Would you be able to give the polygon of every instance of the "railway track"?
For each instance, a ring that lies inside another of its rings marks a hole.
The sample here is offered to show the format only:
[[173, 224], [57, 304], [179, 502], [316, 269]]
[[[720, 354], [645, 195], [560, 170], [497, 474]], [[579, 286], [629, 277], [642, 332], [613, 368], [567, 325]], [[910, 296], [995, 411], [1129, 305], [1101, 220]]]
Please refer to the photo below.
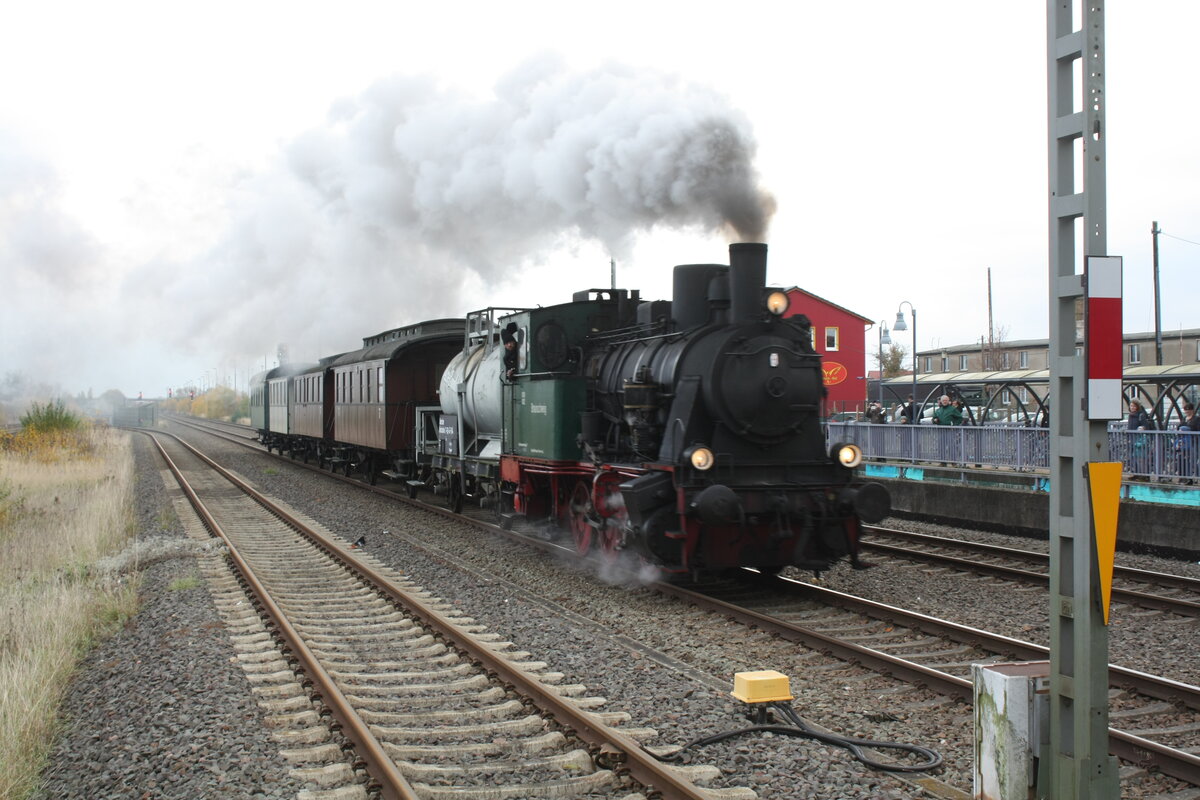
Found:
[[[1049, 556], [1044, 553], [874, 526], [866, 526], [871, 537], [863, 540], [864, 549], [873, 552], [876, 561], [915, 561], [935, 564], [970, 573], [985, 574], [1029, 584], [1049, 586]], [[1113, 602], [1153, 609], [1188, 617], [1200, 617], [1200, 579], [1119, 566], [1114, 567]]]
[[[935, 690], [947, 696], [970, 703], [973, 699], [969, 673], [971, 664], [1018, 660], [1047, 660], [1048, 648], [793, 580], [744, 571], [749, 580], [715, 582], [691, 587], [659, 582], [652, 589], [843, 660]], [[1200, 688], [1112, 665], [1110, 672], [1113, 699], [1109, 718], [1123, 726], [1110, 728], [1110, 752], [1131, 763], [1153, 769], [1200, 787]], [[520, 538], [531, 546], [559, 550], [568, 549], [518, 531], [506, 532], [486, 520], [457, 516], [437, 505], [408, 501], [434, 512], [470, 522], [498, 534]], [[399, 494], [351, 480], [358, 486], [407, 501]], [[1022, 591], [1041, 592], [1031, 585]]]
[[[916, 683], [969, 703], [972, 699], [971, 664], [1047, 660], [1049, 648], [786, 578], [762, 576], [746, 570], [747, 580], [717, 582], [693, 586], [656, 585], [656, 590], [838, 658]], [[1110, 753], [1200, 787], [1200, 688], [1117, 666], [1110, 666], [1110, 718], [1125, 727], [1110, 727]]]
[[[224, 539], [240, 581], [269, 620], [265, 630], [227, 578], [222, 588], [231, 594], [217, 603], [239, 626], [234, 637], [242, 662], [298, 775], [325, 786], [338, 783], [387, 798], [457, 798], [577, 796], [626, 798], [649, 795], [696, 799], [714, 796], [695, 785], [720, 771], [703, 766], [674, 768], [658, 761], [639, 744], [654, 731], [620, 728], [629, 715], [598, 710], [605, 699], [584, 696], [585, 687], [560, 685], [562, 678], [528, 653], [508, 652], [510, 646], [449, 604], [431, 596], [398, 573], [275, 504], [182, 441], [162, 434], [150, 434], [207, 528]], [[753, 791], [723, 790], [720, 797], [754, 797]], [[221, 565], [209, 563], [206, 571], [218, 582]], [[355, 753], [348, 762], [342, 754], [342, 737]]]

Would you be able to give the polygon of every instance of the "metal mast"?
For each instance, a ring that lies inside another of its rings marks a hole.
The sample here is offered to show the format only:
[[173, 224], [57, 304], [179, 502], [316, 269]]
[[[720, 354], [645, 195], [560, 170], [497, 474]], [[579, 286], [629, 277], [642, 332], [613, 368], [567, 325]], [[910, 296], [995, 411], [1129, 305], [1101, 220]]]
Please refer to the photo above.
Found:
[[[1080, 30], [1072, 29], [1073, 0], [1048, 0], [1049, 236], [1050, 385], [1056, 408], [1051, 432], [1050, 511], [1051, 733], [1048, 782], [1040, 784], [1041, 796], [1064, 800], [1101, 800], [1118, 797], [1117, 764], [1108, 754], [1108, 634], [1098, 596], [1097, 549], [1092, 533], [1088, 485], [1085, 474], [1089, 461], [1108, 461], [1107, 423], [1089, 419], [1085, 411], [1087, 384], [1084, 358], [1076, 353], [1076, 314], [1086, 292], [1081, 260], [1106, 255], [1104, 15], [1102, 0], [1082, 0]], [[1076, 193], [1075, 146], [1082, 146], [1082, 190]], [[1082, 97], [1072, 98], [1073, 72], [1081, 59]], [[1076, 254], [1076, 222], [1082, 217], [1083, 259]]]

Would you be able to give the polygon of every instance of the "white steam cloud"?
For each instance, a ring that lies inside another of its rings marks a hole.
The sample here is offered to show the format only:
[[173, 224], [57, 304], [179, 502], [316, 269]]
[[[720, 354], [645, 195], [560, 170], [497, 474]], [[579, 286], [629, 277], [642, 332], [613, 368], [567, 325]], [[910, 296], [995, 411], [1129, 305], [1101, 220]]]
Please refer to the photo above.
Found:
[[[486, 100], [446, 90], [429, 77], [397, 77], [377, 82], [359, 96], [335, 103], [326, 126], [304, 133], [284, 147], [284, 165], [274, 173], [254, 176], [237, 187], [228, 239], [161, 291], [169, 306], [186, 301], [198, 323], [168, 325], [180, 339], [250, 355], [273, 352], [275, 342], [290, 341], [295, 352], [327, 353], [364, 335], [432, 316], [464, 313], [452, 291], [471, 273], [486, 283], [514, 277], [512, 271], [562, 245], [591, 239], [622, 258], [638, 234], [659, 226], [726, 231], [729, 238], [763, 239], [774, 200], [760, 188], [753, 163], [755, 143], [749, 122], [717, 93], [660, 73], [613, 66], [582, 73], [566, 71], [557, 58], [543, 57], [512, 71]], [[151, 274], [171, 273], [155, 265], [127, 282], [131, 290]]]

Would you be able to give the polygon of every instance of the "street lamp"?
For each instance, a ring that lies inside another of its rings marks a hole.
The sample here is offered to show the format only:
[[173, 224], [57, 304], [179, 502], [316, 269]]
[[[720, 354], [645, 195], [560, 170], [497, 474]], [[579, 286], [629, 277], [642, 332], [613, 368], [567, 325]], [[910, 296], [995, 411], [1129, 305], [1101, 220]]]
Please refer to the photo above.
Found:
[[911, 302], [906, 300], [899, 304], [896, 320], [892, 330], [901, 331], [907, 330], [907, 324], [904, 317], [902, 307], [907, 304], [910, 309], [913, 321], [912, 326], [913, 331], [912, 340], [913, 351], [912, 356], [913, 367], [912, 372], [913, 377], [912, 402], [912, 415], [911, 420], [912, 424], [919, 424], [918, 408], [916, 403], [917, 391], [917, 338], [916, 333], [917, 315]]
[[886, 321], [881, 321], [879, 332], [879, 399], [881, 410], [883, 407], [883, 387], [884, 371], [883, 348], [884, 344], [891, 345], [892, 341], [887, 326]]

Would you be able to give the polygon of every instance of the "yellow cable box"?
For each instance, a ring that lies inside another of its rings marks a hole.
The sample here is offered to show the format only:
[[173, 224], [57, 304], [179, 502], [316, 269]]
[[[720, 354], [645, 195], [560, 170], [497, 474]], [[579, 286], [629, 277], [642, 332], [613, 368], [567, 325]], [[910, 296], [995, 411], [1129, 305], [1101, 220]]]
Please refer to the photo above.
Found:
[[787, 701], [793, 700], [790, 690], [788, 676], [773, 670], [764, 671], [744, 672], [735, 674], [735, 681], [732, 696], [745, 703], [761, 703]]

